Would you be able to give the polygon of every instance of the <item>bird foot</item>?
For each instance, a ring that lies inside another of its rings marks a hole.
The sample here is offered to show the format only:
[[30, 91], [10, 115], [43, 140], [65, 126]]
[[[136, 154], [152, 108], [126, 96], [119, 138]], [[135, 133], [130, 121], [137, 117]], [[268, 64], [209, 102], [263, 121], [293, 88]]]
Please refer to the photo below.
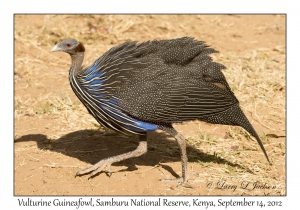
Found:
[[123, 160], [134, 157], [137, 157], [141, 155], [146, 153], [147, 149], [147, 143], [145, 140], [146, 136], [144, 135], [142, 136], [140, 136], [140, 140], [139, 145], [134, 151], [132, 151], [115, 156], [104, 159], [100, 161], [92, 166], [88, 168], [77, 172], [75, 177], [89, 173], [90, 173], [90, 177], [88, 178], [91, 178], [102, 171], [106, 166], [107, 170], [107, 174], [110, 176], [112, 174], [111, 169], [111, 164], [122, 161]]
[[181, 177], [177, 177], [179, 178], [171, 179], [160, 179], [160, 181], [165, 182], [182, 182], [183, 184], [183, 178]]
[[[186, 184], [187, 180], [187, 178], [183, 179], [183, 177], [177, 177], [179, 178], [171, 179], [160, 179], [160, 181], [165, 182], [171, 182], [175, 183], [176, 182], [181, 183], [181, 185]], [[189, 171], [189, 173], [199, 176], [199, 173], [195, 171]]]
[[160, 179], [160, 181], [165, 182], [174, 183], [178, 183], [180, 184], [176, 186], [178, 187], [180, 186], [182, 187], [189, 188], [193, 188], [189, 183], [188, 185], [187, 180], [185, 180], [181, 177], [174, 179]]
[[107, 170], [108, 176], [111, 176], [112, 172], [111, 169], [111, 165], [113, 162], [108, 159], [103, 159], [105, 160], [102, 160], [90, 167], [83, 170], [78, 171], [75, 176], [80, 176], [85, 174], [90, 173], [90, 178], [94, 176], [98, 173], [100, 173], [106, 166]]

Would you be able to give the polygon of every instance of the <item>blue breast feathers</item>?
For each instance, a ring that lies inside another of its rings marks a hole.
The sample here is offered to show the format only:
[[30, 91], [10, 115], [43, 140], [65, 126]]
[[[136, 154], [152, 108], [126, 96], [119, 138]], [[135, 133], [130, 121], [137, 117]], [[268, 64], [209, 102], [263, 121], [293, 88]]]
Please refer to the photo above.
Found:
[[[84, 74], [81, 78], [81, 85], [85, 91], [89, 96], [89, 98], [92, 98], [97, 107], [93, 106], [93, 109], [97, 109], [102, 112], [104, 112], [106, 116], [123, 128], [129, 131], [140, 133], [152, 131], [159, 129], [157, 125], [135, 119], [122, 112], [118, 104], [118, 97], [115, 95], [108, 97], [108, 91], [103, 84], [106, 80], [105, 73], [101, 70], [99, 70], [96, 66], [92, 66], [86, 70]], [[104, 119], [100, 119], [100, 121], [104, 121]]]
[[140, 133], [152, 131], [159, 129], [157, 125], [146, 122], [141, 121], [133, 118], [120, 111], [118, 107], [118, 102], [116, 97], [112, 97], [109, 101], [104, 104], [99, 104], [99, 107], [107, 114], [116, 121], [120, 125], [130, 131], [132, 131]]

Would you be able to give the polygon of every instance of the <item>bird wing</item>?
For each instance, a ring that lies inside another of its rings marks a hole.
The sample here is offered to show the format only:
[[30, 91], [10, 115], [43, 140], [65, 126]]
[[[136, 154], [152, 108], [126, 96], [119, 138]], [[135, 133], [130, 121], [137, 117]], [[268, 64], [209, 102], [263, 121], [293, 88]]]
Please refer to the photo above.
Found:
[[151, 122], [170, 122], [190, 120], [212, 115], [218, 112], [225, 110], [233, 104], [238, 103], [227, 82], [221, 70], [225, 68], [222, 64], [213, 62], [209, 54], [217, 52], [217, 51], [209, 47], [204, 43], [188, 37], [185, 37], [173, 40], [150, 41], [139, 44], [136, 42], [127, 42], [111, 49], [98, 59], [91, 66], [80, 73], [79, 78], [84, 88], [96, 101], [100, 101], [103, 105], [110, 106], [117, 112], [124, 113], [136, 119]]
[[[223, 111], [232, 105], [238, 103], [238, 101], [230, 89], [225, 79], [215, 78], [211, 75], [201, 72], [196, 65], [194, 67], [191, 65], [183, 67], [173, 66], [161, 68], [161, 64], [157, 63], [149, 69], [145, 72], [139, 74], [123, 87], [119, 94], [119, 104], [127, 114], [137, 119], [156, 122], [169, 122], [184, 121], [196, 119], [201, 119]], [[207, 68], [216, 64], [211, 62]], [[151, 68], [160, 70], [152, 71]], [[218, 74], [222, 74], [220, 70]]]

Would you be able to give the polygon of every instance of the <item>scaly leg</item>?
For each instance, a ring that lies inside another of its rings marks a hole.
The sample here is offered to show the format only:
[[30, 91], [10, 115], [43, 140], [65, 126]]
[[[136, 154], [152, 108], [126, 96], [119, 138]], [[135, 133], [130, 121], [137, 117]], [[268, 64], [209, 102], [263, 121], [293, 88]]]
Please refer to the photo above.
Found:
[[187, 181], [188, 177], [187, 168], [187, 164], [188, 160], [186, 152], [186, 145], [185, 138], [179, 133], [174, 129], [172, 125], [163, 125], [159, 126], [159, 129], [163, 130], [173, 136], [176, 140], [179, 146], [181, 154], [182, 170], [182, 177], [175, 179], [161, 179], [161, 181], [168, 182], [182, 182], [182, 184], [185, 184]]
[[119, 155], [107, 158], [100, 161], [92, 166], [88, 168], [77, 172], [75, 176], [79, 176], [85, 174], [90, 173], [90, 177], [91, 177], [102, 171], [103, 171], [104, 168], [107, 167], [109, 173], [111, 174], [111, 164], [127, 159], [140, 156], [146, 153], [147, 151], [147, 146], [146, 135], [140, 135], [139, 138], [139, 145], [135, 150]]

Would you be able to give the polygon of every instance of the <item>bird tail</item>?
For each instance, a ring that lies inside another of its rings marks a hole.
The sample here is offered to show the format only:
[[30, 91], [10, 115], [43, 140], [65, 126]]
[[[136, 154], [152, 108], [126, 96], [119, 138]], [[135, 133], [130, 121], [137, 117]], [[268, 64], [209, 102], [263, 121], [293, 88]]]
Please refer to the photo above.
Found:
[[236, 105], [232, 106], [228, 109], [226, 111], [222, 112], [217, 115], [209, 117], [203, 120], [210, 123], [219, 124], [224, 124], [238, 126], [242, 127], [254, 137], [255, 137], [260, 147], [269, 163], [270, 163], [270, 161], [261, 140], [253, 127], [241, 109], [237, 103]]
[[240, 126], [242, 127], [246, 130], [254, 137], [255, 137], [260, 147], [269, 163], [271, 164], [265, 149], [263, 145], [261, 140], [251, 124], [250, 123], [244, 114], [243, 112], [243, 114], [245, 117], [245, 122], [246, 126], [244, 127], [245, 126]]

